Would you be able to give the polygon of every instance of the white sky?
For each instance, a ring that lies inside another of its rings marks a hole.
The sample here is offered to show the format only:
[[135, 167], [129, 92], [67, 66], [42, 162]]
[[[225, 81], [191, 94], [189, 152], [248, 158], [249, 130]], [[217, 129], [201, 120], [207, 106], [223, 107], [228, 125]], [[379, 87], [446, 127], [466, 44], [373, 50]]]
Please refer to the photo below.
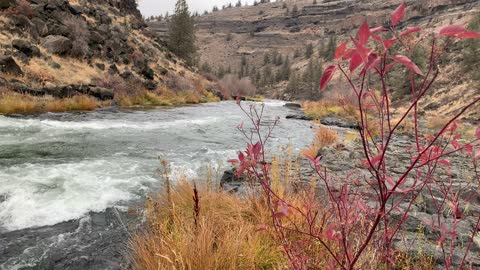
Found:
[[[153, 15], [157, 15], [164, 14], [168, 11], [171, 14], [174, 10], [176, 0], [139, 0], [139, 6], [140, 10], [145, 17]], [[191, 12], [197, 11], [202, 14], [206, 10], [211, 11], [214, 5], [220, 8], [222, 5], [226, 5], [229, 3], [235, 4], [238, 0], [187, 0]], [[243, 4], [247, 2], [253, 3], [253, 0], [242, 0]]]

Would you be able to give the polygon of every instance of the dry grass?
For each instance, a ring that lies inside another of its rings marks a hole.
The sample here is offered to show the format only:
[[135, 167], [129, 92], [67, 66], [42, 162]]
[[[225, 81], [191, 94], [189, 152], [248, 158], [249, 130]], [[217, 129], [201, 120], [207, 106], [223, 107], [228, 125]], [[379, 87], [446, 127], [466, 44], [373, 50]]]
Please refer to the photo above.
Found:
[[313, 157], [317, 156], [318, 151], [327, 146], [333, 145], [333, 144], [337, 142], [338, 138], [338, 133], [335, 131], [331, 129], [324, 127], [320, 127], [316, 132], [314, 139], [312, 143], [308, 148], [303, 150], [301, 154], [306, 155], [307, 154]]
[[321, 100], [323, 101], [310, 101], [304, 102], [303, 107], [306, 115], [312, 117], [317, 118], [321, 118], [334, 115], [349, 119], [357, 119], [358, 114], [354, 106], [349, 104], [344, 103], [335, 101]]
[[[164, 191], [154, 199], [147, 199], [146, 208], [146, 228], [134, 235], [130, 242], [131, 252], [131, 259], [134, 269], [148, 270], [161, 269], [189, 269], [194, 270], [213, 269], [289, 269], [290, 265], [283, 252], [282, 244], [272, 225], [271, 213], [262, 192], [253, 187], [243, 196], [218, 190], [208, 185], [198, 188], [198, 204], [195, 203], [194, 185], [185, 180], [179, 181], [172, 186], [167, 180]], [[298, 185], [299, 163], [293, 164], [291, 160], [291, 148], [283, 149], [287, 154], [273, 159], [271, 169], [273, 190], [297, 209], [315, 209], [318, 216], [315, 222], [317, 228], [327, 228], [335, 219], [335, 210], [328, 212], [328, 204], [323, 196], [317, 196], [312, 184], [304, 188]], [[286, 242], [300, 257], [305, 258], [306, 269], [322, 269], [331, 262], [325, 248], [317, 242], [298, 232], [288, 230], [284, 232]], [[394, 269], [411, 269], [415, 264], [415, 269], [432, 269], [433, 262], [430, 257], [422, 255], [408, 256], [400, 252], [396, 256], [397, 263]], [[369, 245], [357, 265], [374, 269], [383, 269], [383, 265], [378, 255], [382, 252]], [[298, 212], [289, 210], [288, 219], [282, 219], [282, 225], [304, 231], [311, 227]], [[355, 229], [351, 234], [352, 240], [356, 237], [364, 237], [362, 230], [371, 222], [365, 215], [355, 220]], [[338, 241], [324, 239], [331, 249], [338, 251]], [[324, 137], [326, 142], [333, 142], [333, 133]], [[162, 177], [168, 179], [168, 173], [166, 169]]]
[[[30, 60], [28, 65], [22, 65], [22, 70], [24, 70], [26, 79], [31, 78], [34, 83], [43, 83], [48, 81], [57, 85], [78, 84], [87, 84], [91, 82], [92, 78], [98, 77], [98, 70], [90, 66], [86, 62], [71, 58], [67, 58], [50, 55], [53, 61], [59, 64], [62, 66], [58, 69], [53, 68], [50, 64], [42, 58], [34, 58]], [[42, 49], [42, 54], [49, 54]]]
[[0, 93], [0, 114], [14, 114], [19, 113], [26, 114], [31, 113], [54, 112], [77, 111], [87, 111], [96, 109], [103, 104], [93, 97], [83, 95], [79, 95], [69, 98], [59, 99], [55, 99], [51, 97], [32, 97], [34, 96], [20, 94], [7, 91]]
[[131, 242], [133, 252], [132, 257], [134, 268], [147, 270], [160, 269], [189, 269], [193, 270], [216, 269], [282, 269], [286, 264], [281, 248], [268, 233], [261, 233], [257, 231], [259, 225], [267, 223], [270, 218], [261, 200], [245, 200], [230, 194], [203, 189], [199, 189], [200, 203], [200, 210], [196, 223], [194, 210], [193, 187], [186, 181], [182, 181], [174, 186], [170, 193], [170, 201], [166, 195], [147, 202], [147, 231], [136, 235]]
[[123, 107], [136, 106], [134, 105], [143, 106], [175, 106], [189, 104], [195, 104], [211, 102], [217, 102], [221, 100], [210, 92], [205, 92], [204, 94], [200, 94], [194, 91], [184, 91], [176, 93], [167, 89], [162, 89], [155, 91], [139, 90], [134, 93], [130, 94], [120, 94], [116, 95], [117, 104]]

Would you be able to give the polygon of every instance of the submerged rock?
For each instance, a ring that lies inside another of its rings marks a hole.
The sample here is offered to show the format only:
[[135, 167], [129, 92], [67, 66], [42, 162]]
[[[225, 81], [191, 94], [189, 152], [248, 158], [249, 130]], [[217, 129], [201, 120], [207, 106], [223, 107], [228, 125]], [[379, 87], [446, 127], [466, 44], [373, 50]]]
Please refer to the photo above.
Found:
[[298, 108], [302, 108], [301, 104], [295, 103], [286, 103], [284, 106], [288, 108], [294, 108], [292, 109]]

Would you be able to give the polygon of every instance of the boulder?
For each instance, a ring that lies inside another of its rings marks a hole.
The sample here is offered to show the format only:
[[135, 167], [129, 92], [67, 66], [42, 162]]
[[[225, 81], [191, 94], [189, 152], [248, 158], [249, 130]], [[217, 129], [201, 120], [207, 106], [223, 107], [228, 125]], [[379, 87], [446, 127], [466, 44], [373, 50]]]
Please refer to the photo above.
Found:
[[47, 24], [41, 19], [36, 17], [31, 20], [31, 21], [36, 31], [40, 37], [44, 37], [49, 34], [48, 33], [49, 30]]
[[247, 180], [247, 179], [245, 175], [238, 177], [235, 169], [233, 169], [224, 172], [221, 180], [220, 181], [220, 187], [229, 192], [239, 192], [243, 185]]
[[105, 40], [103, 36], [100, 33], [96, 31], [91, 31], [90, 34], [90, 43], [93, 44], [105, 44]]
[[360, 126], [358, 124], [344, 121], [342, 120], [331, 118], [325, 118], [320, 120], [321, 124], [328, 126], [336, 126], [338, 127], [347, 128], [359, 130], [360, 128]]
[[22, 30], [30, 30], [34, 28], [35, 27], [31, 20], [27, 17], [23, 15], [17, 15], [13, 17], [13, 25], [21, 29]]
[[21, 76], [23, 75], [23, 71], [21, 69], [15, 61], [11, 56], [8, 56], [0, 55], [0, 71], [4, 73], [11, 74], [17, 76]]
[[284, 106], [288, 108], [293, 108], [291, 109], [300, 108], [302, 107], [301, 104], [295, 103], [286, 103]]
[[15, 4], [15, 0], [0, 0], [0, 9], [6, 9], [10, 7]]
[[92, 87], [88, 90], [88, 94], [89, 94], [99, 99], [104, 100], [110, 100], [114, 98], [114, 91], [111, 89], [109, 89], [101, 87]]
[[144, 82], [144, 86], [149, 90], [154, 90], [156, 89], [158, 85], [155, 81], [151, 80], [147, 80]]
[[108, 73], [112, 75], [120, 73], [119, 72], [118, 68], [115, 64], [111, 64], [113, 65], [110, 65], [108, 72]]
[[18, 39], [16, 39], [12, 41], [12, 46], [16, 49], [24, 54], [28, 57], [37, 56], [37, 57], [40, 56], [40, 51], [38, 48], [27, 41]]
[[50, 35], [45, 38], [44, 38], [42, 42], [42, 46], [45, 47], [48, 52], [58, 54], [64, 54], [68, 52], [69, 52], [72, 47], [72, 43], [71, 40], [63, 36], [55, 35]]
[[95, 66], [101, 70], [103, 70], [101, 71], [105, 70], [105, 64], [101, 63], [96, 63]]
[[315, 120], [313, 119], [315, 118], [311, 117], [301, 114], [291, 114], [286, 116], [286, 119], [303, 120], [310, 121]]

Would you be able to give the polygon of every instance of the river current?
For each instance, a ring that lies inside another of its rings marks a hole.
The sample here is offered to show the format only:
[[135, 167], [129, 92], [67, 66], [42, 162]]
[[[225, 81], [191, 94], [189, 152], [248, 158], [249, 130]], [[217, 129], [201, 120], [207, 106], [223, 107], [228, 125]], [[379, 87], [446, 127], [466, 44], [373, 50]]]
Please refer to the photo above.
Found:
[[[171, 164], [173, 180], [183, 176], [193, 179], [201, 179], [207, 165], [220, 171], [228, 167], [227, 160], [235, 157], [238, 150], [245, 149], [245, 140], [235, 127], [240, 123], [247, 120], [235, 102], [223, 102], [175, 108], [157, 108], [145, 110], [125, 110], [109, 109], [78, 113], [50, 113], [34, 116], [0, 117], [0, 269], [79, 269], [86, 266], [90, 269], [116, 269], [119, 263], [103, 265], [88, 257], [95, 256], [98, 247], [93, 246], [91, 254], [80, 254], [92, 243], [83, 243], [99, 241], [98, 245], [106, 245], [96, 235], [104, 235], [115, 222], [118, 212], [125, 213], [131, 204], [140, 200], [161, 185], [155, 171], [159, 168], [159, 157], [166, 159]], [[285, 107], [283, 102], [267, 100], [265, 104], [265, 120], [272, 120], [278, 116], [281, 120], [268, 147], [277, 152], [279, 147], [290, 144], [295, 152], [306, 146], [312, 139], [310, 123], [284, 119], [292, 110]], [[86, 257], [85, 265], [65, 263], [59, 268], [52, 256], [65, 261]], [[84, 237], [86, 232], [95, 239]], [[75, 250], [75, 245], [86, 245]], [[66, 249], [69, 255], [61, 254]], [[109, 256], [106, 250], [104, 256]]]

